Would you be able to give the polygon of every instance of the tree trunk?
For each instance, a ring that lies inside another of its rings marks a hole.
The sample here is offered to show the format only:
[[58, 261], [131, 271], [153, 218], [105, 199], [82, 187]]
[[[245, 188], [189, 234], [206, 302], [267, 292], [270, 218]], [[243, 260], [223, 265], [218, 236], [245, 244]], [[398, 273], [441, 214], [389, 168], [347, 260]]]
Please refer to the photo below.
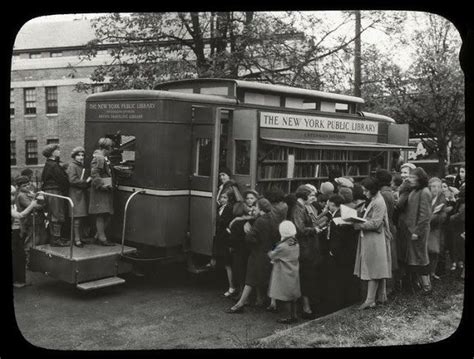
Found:
[[354, 64], [354, 96], [361, 97], [361, 13], [358, 9], [355, 12], [355, 40], [354, 45], [355, 43]]

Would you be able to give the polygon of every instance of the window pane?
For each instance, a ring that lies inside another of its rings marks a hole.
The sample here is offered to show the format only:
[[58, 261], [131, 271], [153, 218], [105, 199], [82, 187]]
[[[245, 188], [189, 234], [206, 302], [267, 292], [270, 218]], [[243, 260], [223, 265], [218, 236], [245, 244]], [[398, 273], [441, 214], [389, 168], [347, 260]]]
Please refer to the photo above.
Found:
[[59, 139], [47, 139], [47, 144], [59, 144]]
[[57, 98], [58, 100], [57, 87], [47, 87], [45, 88], [46, 92], [46, 113], [49, 114], [57, 114], [58, 110], [57, 105], [58, 107]]
[[14, 91], [15, 90], [11, 89], [10, 98], [10, 116], [14, 116], [15, 114], [14, 96]]
[[216, 95], [220, 95], [227, 96], [229, 91], [228, 92], [228, 87], [203, 87], [200, 89], [200, 93], [203, 94]]
[[26, 154], [25, 162], [27, 165], [38, 164], [38, 156], [37, 141], [35, 140], [28, 140], [30, 141], [26, 141], [26, 151], [25, 156]]
[[54, 51], [50, 53], [50, 56], [53, 57], [62, 57], [63, 55], [62, 51]]
[[25, 110], [25, 114], [36, 114], [36, 89], [34, 88], [25, 88], [24, 91]]
[[29, 56], [29, 58], [34, 59], [41, 58], [42, 56], [42, 54], [40, 53], [30, 53]]
[[250, 140], [235, 140], [235, 173], [242, 175], [250, 175]]
[[14, 141], [10, 141], [10, 150], [11, 166], [17, 165], [16, 164], [16, 142]]
[[209, 177], [211, 173], [212, 148], [212, 143], [211, 139], [207, 138], [198, 138], [196, 143], [197, 149], [196, 154], [197, 152], [196, 161], [196, 170], [195, 174], [201, 176], [205, 176]]

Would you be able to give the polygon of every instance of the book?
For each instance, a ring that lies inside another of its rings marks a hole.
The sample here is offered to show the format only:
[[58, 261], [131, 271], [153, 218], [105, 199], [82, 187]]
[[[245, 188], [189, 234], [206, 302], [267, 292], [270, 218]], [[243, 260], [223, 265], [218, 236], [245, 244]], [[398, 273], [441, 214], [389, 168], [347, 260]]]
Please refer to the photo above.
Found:
[[80, 180], [83, 180], [84, 179], [85, 169], [86, 168], [83, 168], [81, 174]]
[[287, 174], [287, 178], [293, 178], [294, 171], [295, 165], [295, 155], [291, 154], [289, 154], [288, 157]]
[[345, 221], [363, 223], [367, 221], [366, 219], [357, 216], [357, 212], [356, 210], [344, 205], [340, 205], [341, 214], [341, 218]]
[[337, 225], [351, 225], [355, 222], [349, 221], [342, 219], [342, 217], [335, 217], [337, 218], [333, 218], [332, 221]]
[[436, 206], [434, 209], [432, 214], [435, 214], [440, 212], [444, 206], [444, 204], [439, 204], [441, 205]]

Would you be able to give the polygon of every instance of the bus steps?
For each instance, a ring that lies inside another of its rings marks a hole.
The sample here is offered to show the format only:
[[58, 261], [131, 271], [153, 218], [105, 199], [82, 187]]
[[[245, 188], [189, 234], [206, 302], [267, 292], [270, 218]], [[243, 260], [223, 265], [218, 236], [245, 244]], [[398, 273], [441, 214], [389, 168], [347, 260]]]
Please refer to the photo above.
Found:
[[92, 281], [86, 282], [81, 283], [76, 285], [77, 288], [81, 290], [86, 291], [93, 290], [101, 288], [113, 286], [125, 283], [125, 280], [121, 278], [115, 276]]

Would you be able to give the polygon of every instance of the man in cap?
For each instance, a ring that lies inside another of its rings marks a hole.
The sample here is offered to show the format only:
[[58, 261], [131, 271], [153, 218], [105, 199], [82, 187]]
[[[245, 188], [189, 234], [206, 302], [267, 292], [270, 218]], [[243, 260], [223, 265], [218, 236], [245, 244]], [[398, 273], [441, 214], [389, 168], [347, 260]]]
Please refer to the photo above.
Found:
[[[44, 192], [58, 195], [67, 196], [69, 185], [68, 177], [64, 169], [59, 160], [60, 158], [60, 151], [59, 144], [49, 144], [44, 149], [42, 153], [46, 160], [42, 173], [42, 188]], [[61, 240], [61, 229], [66, 217], [66, 204], [64, 199], [45, 195], [45, 197], [47, 210], [48, 214], [50, 234], [51, 235], [50, 242], [50, 246], [67, 246], [69, 245]]]

